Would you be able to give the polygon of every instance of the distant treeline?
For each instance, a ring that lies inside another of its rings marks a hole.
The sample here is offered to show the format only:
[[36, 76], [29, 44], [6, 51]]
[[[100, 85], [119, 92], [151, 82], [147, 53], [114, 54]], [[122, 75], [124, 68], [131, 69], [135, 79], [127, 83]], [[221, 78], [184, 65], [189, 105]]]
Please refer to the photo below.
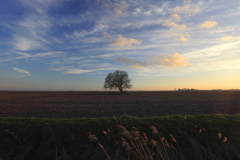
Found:
[[[190, 88], [192, 89], [186, 88], [180, 89], [179, 87], [178, 91], [239, 91], [239, 89], [219, 89], [205, 90], [194, 89]], [[175, 90], [176, 92], [176, 89]]]

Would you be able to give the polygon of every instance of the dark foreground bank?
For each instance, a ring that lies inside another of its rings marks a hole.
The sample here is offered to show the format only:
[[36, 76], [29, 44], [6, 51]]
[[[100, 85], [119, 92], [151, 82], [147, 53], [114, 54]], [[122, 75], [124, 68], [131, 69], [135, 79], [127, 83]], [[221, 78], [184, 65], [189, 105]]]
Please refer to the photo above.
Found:
[[142, 118], [126, 116], [114, 118], [86, 119], [88, 118], [74, 119], [57, 119], [23, 118], [0, 118], [0, 158], [4, 160], [21, 159], [49, 160], [58, 159], [113, 159], [192, 159], [240, 159], [240, 114], [236, 115], [210, 115], [186, 116], [170, 116]]

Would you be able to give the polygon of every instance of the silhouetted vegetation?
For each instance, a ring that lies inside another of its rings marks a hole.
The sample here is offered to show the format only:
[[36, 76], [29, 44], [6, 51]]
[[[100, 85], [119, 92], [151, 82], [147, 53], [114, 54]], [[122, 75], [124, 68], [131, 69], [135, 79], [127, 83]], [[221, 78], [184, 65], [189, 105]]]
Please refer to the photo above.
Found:
[[188, 160], [218, 159], [222, 160], [233, 159], [239, 159], [240, 143], [240, 115], [201, 115], [197, 116], [170, 116], [143, 118], [123, 116], [115, 118], [86, 119], [88, 118], [74, 119], [54, 119], [20, 118], [0, 118], [0, 157], [4, 160], [21, 159], [48, 160], [59, 159], [57, 160], [70, 159], [95, 159], [99, 160], [104, 159], [129, 159], [133, 160], [138, 159], [144, 160], [151, 159], [184, 159]]
[[122, 94], [123, 89], [133, 88], [132, 87], [131, 83], [130, 85], [131, 79], [129, 79], [128, 74], [127, 72], [123, 71], [116, 70], [115, 72], [111, 73], [109, 73], [105, 79], [104, 86], [105, 89], [109, 88], [110, 89], [118, 89]]

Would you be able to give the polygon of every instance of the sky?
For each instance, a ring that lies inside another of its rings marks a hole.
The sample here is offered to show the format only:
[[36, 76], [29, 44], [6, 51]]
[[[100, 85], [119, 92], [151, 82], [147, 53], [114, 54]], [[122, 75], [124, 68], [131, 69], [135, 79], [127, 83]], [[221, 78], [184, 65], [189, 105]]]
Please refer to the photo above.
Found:
[[103, 90], [104, 80], [107, 74], [119, 70], [126, 71], [131, 79], [132, 90], [172, 90], [180, 88], [208, 89], [240, 89], [240, 0], [113, 0], [9, 0], [1, 2], [0, 9], [0, 90], [79, 90], [98, 91]]

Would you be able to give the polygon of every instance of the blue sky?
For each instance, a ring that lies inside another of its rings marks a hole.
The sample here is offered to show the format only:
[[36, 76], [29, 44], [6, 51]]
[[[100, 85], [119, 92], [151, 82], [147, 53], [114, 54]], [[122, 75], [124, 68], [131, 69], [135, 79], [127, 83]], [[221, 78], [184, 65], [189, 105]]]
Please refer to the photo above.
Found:
[[132, 80], [133, 90], [172, 90], [176, 88], [220, 89], [240, 89], [240, 0], [227, 1], [223, 0], [179, 0], [175, 1], [143, 0], [9, 0], [1, 3], [0, 12], [0, 89], [19, 90], [103, 90], [104, 80], [107, 74], [116, 70], [123, 70], [127, 72]]

